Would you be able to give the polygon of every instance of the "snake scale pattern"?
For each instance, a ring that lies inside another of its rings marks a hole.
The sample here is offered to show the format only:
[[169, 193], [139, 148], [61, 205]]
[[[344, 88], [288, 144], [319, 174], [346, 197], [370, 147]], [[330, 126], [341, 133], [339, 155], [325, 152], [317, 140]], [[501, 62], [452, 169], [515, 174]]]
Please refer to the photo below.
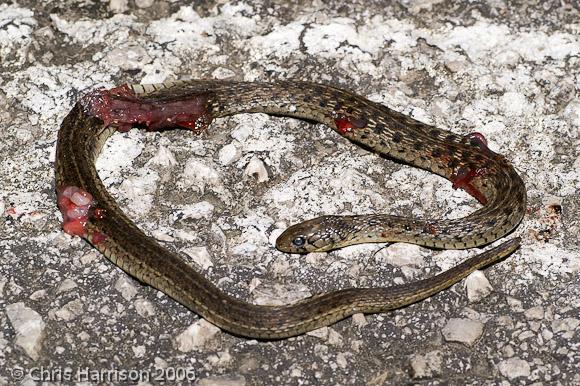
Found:
[[374, 152], [435, 173], [451, 181], [454, 187], [464, 189], [482, 204], [481, 208], [465, 217], [451, 220], [409, 218], [378, 214], [354, 216], [324, 216], [291, 226], [278, 238], [276, 245], [279, 250], [295, 253], [330, 250], [358, 243], [403, 241], [434, 248], [461, 249], [486, 245], [508, 234], [519, 224], [526, 211], [526, 191], [522, 179], [504, 157], [491, 151], [482, 135], [475, 133], [463, 136], [425, 124], [343, 89], [321, 84], [293, 81], [262, 83], [213, 80], [171, 82], [155, 85], [125, 85], [109, 90], [97, 90], [82, 98], [63, 121], [58, 137], [56, 161], [56, 185], [58, 204], [63, 216], [63, 228], [67, 233], [83, 237], [121, 269], [138, 279], [160, 290], [209, 321], [235, 335], [265, 339], [278, 339], [293, 336], [334, 323], [356, 313], [378, 313], [402, 307], [426, 298], [456, 283], [471, 273], [505, 257], [519, 247], [521, 239], [514, 238], [467, 260], [452, 268], [435, 276], [411, 283], [383, 288], [349, 288], [321, 294], [284, 306], [262, 306], [243, 301], [222, 291], [201, 274], [185, 263], [179, 255], [168, 250], [146, 235], [126, 216], [107, 191], [96, 172], [95, 161], [105, 141], [117, 130], [125, 131], [136, 125], [150, 130], [179, 127], [202, 133], [215, 118], [241, 113], [263, 113], [300, 118], [325, 124], [352, 142]]

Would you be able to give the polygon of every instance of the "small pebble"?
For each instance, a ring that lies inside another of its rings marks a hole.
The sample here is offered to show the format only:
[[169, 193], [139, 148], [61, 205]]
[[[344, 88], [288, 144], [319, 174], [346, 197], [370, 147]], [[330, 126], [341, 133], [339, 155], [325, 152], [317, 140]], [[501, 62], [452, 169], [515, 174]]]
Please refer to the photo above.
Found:
[[184, 253], [191, 257], [194, 262], [204, 270], [206, 270], [214, 265], [211, 259], [211, 257], [206, 247], [188, 247], [190, 248], [184, 249]]
[[268, 172], [263, 161], [258, 158], [259, 157], [254, 156], [250, 161], [246, 167], [244, 174], [257, 177], [257, 180], [259, 183], [264, 182], [269, 180]]
[[451, 342], [459, 342], [471, 346], [482, 336], [484, 324], [478, 321], [469, 319], [452, 318], [446, 324], [442, 331], [445, 340]]
[[137, 288], [133, 285], [133, 281], [125, 275], [120, 275], [115, 283], [114, 288], [121, 294], [124, 299], [130, 301], [137, 293]]
[[128, 10], [128, 0], [110, 0], [109, 3], [109, 8], [112, 12], [117, 13], [122, 13]]
[[77, 285], [73, 280], [69, 279], [65, 279], [58, 287], [56, 291], [57, 294], [63, 293], [71, 290], [77, 287]]
[[45, 335], [44, 332], [45, 328], [45, 324], [42, 318], [38, 313], [21, 302], [6, 305], [6, 314], [16, 334], [15, 344], [24, 350], [27, 355], [34, 360], [38, 360]]
[[428, 378], [439, 375], [441, 373], [442, 365], [442, 353], [439, 351], [433, 351], [423, 355], [417, 354], [412, 356], [410, 360], [411, 372], [412, 370], [411, 376], [415, 379]]
[[236, 145], [229, 143], [231, 144], [226, 145], [222, 148], [220, 150], [218, 154], [218, 158], [220, 163], [225, 166], [230, 164], [238, 160], [242, 155], [242, 151]]
[[175, 343], [178, 350], [182, 352], [188, 352], [200, 349], [207, 345], [221, 329], [203, 319], [201, 319], [191, 325], [175, 338]]
[[528, 319], [543, 319], [544, 317], [544, 308], [541, 306], [535, 306], [525, 311], [524, 314]]
[[528, 378], [530, 375], [530, 365], [525, 361], [516, 357], [512, 357], [499, 363], [498, 367], [501, 374], [510, 379], [514, 379], [520, 377]]
[[139, 8], [147, 8], [151, 7], [154, 3], [154, 0], [135, 0], [135, 5]]
[[484, 298], [490, 294], [493, 290], [493, 288], [486, 277], [482, 271], [477, 270], [468, 276], [465, 282], [468, 298], [470, 302], [476, 302]]
[[396, 243], [380, 250], [375, 256], [378, 261], [386, 264], [390, 264], [398, 267], [407, 266], [422, 267], [424, 264], [424, 260], [419, 246], [413, 244], [401, 243]]

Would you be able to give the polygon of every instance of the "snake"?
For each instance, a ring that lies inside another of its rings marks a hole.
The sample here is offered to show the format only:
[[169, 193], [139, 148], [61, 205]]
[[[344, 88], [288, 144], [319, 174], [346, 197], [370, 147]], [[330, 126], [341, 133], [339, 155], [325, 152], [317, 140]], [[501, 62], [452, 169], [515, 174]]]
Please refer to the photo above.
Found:
[[408, 242], [436, 249], [463, 249], [488, 245], [512, 232], [521, 221], [526, 211], [526, 189], [521, 177], [505, 157], [489, 149], [486, 139], [479, 132], [462, 135], [426, 124], [348, 90], [330, 85], [300, 81], [251, 82], [220, 80], [188, 80], [146, 85], [126, 84], [109, 90], [97, 89], [82, 96], [63, 120], [58, 134], [55, 163], [55, 190], [65, 232], [84, 238], [114, 264], [138, 280], [161, 291], [211, 323], [235, 336], [259, 339], [281, 339], [298, 335], [335, 323], [356, 313], [382, 313], [416, 303], [450, 287], [470, 274], [505, 258], [521, 245], [521, 237], [515, 237], [480, 253], [434, 276], [412, 282], [384, 287], [346, 288], [316, 294], [298, 301], [282, 305], [259, 305], [236, 297], [219, 288], [178, 254], [162, 246], [138, 228], [121, 209], [99, 178], [95, 163], [106, 141], [113, 133], [139, 127], [154, 130], [185, 128], [197, 134], [205, 132], [214, 119], [241, 113], [264, 113], [276, 116], [287, 116], [325, 125], [349, 141], [381, 156], [432, 172], [452, 182], [453, 187], [465, 190], [481, 204], [479, 208], [466, 216], [454, 219], [416, 218], [379, 214], [336, 216], [327, 215], [290, 226], [276, 239], [276, 247], [283, 252], [304, 253], [327, 251], [359, 243]]

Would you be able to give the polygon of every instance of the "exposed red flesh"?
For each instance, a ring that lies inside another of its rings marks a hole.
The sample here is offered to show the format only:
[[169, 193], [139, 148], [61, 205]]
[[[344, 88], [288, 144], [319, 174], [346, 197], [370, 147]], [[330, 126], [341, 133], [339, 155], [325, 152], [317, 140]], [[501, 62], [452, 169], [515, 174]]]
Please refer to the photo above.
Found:
[[93, 212], [93, 217], [97, 219], [101, 219], [105, 217], [106, 211], [103, 209], [99, 208], [95, 208]]
[[334, 119], [338, 132], [343, 135], [347, 133], [352, 131], [353, 129], [357, 129], [365, 127], [367, 123], [365, 119], [350, 117], [340, 117]]
[[126, 84], [109, 90], [97, 90], [84, 97], [82, 102], [88, 113], [102, 120], [106, 126], [113, 125], [117, 127], [119, 131], [127, 131], [134, 125], [143, 125], [152, 130], [178, 126], [190, 129], [196, 132], [200, 132], [205, 129], [212, 119], [206, 106], [208, 97], [201, 95], [193, 96], [187, 99], [163, 101], [159, 100], [141, 100]]
[[[104, 211], [98, 208], [93, 209], [95, 202], [91, 194], [84, 190], [74, 186], [64, 186], [57, 189], [57, 199], [58, 205], [63, 217], [63, 230], [67, 233], [73, 236], [87, 237], [86, 223], [91, 217], [102, 218]], [[95, 232], [92, 238], [93, 243], [96, 244], [105, 240], [106, 236], [99, 232]], [[96, 214], [100, 212], [99, 217]]]
[[[487, 202], [487, 198], [471, 183], [474, 178], [484, 175], [487, 171], [487, 169], [483, 168], [472, 170], [465, 168], [459, 168], [451, 179], [454, 189], [462, 189], [475, 198], [484, 206]], [[478, 147], [483, 151], [488, 153], [491, 152], [488, 147], [488, 142], [484, 135], [478, 132], [473, 132], [464, 136], [470, 144]]]
[[346, 119], [338, 118], [340, 119], [335, 119], [335, 123], [339, 132], [344, 135], [348, 132], [352, 131], [354, 127], [350, 121]]
[[464, 168], [460, 168], [456, 174], [451, 178], [453, 185], [451, 186], [455, 189], [461, 188], [462, 189], [475, 198], [484, 206], [487, 202], [487, 198], [471, 183], [474, 178], [484, 175], [488, 171], [485, 169], [479, 169], [471, 170]]
[[102, 233], [97, 231], [98, 232], [93, 233], [91, 242], [95, 245], [97, 245], [103, 241], [106, 240], [107, 237]]

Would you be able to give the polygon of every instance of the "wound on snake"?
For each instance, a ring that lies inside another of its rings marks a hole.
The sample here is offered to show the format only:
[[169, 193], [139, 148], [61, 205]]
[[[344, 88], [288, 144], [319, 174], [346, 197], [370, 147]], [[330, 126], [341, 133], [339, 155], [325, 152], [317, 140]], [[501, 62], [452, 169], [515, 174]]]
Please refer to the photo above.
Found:
[[346, 133], [350, 132], [354, 129], [358, 129], [363, 128], [367, 125], [367, 120], [362, 118], [346, 117], [341, 117], [343, 116], [334, 119], [338, 131], [341, 135], [345, 135]]
[[[63, 217], [63, 230], [70, 235], [75, 236], [88, 237], [86, 226], [87, 221], [91, 218], [100, 219], [104, 217], [104, 210], [98, 208], [94, 208], [95, 201], [90, 193], [82, 189], [75, 186], [65, 186], [57, 189], [57, 198], [58, 206]], [[92, 234], [91, 240], [95, 245], [107, 239], [105, 235], [97, 231]]]
[[98, 90], [88, 94], [83, 98], [82, 103], [87, 113], [102, 120], [105, 126], [114, 125], [120, 132], [126, 132], [135, 125], [143, 125], [150, 130], [173, 127], [177, 126], [190, 129], [197, 133], [205, 130], [211, 121], [211, 116], [207, 108], [207, 96], [203, 95], [190, 96], [186, 99], [166, 100], [145, 99], [141, 98], [126, 84], [109, 90]]
[[68, 186], [59, 188], [57, 193], [58, 205], [63, 217], [63, 228], [66, 233], [73, 235], [85, 236], [86, 232], [85, 225], [89, 217], [89, 211], [94, 204], [93, 198], [91, 194], [75, 186]]

